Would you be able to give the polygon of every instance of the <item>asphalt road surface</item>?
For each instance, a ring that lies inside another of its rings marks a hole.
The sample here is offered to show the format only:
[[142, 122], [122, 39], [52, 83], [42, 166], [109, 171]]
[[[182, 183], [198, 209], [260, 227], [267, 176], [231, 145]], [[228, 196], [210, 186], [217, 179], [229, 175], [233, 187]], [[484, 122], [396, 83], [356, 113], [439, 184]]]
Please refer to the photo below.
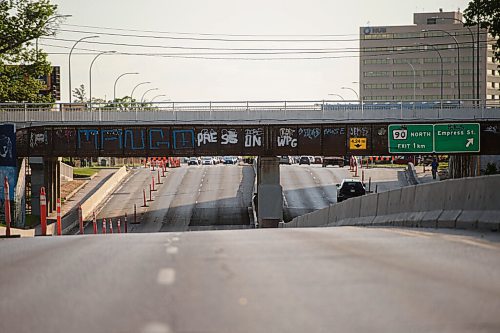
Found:
[[[109, 231], [109, 219], [113, 219], [114, 231], [117, 232], [116, 221], [121, 218], [123, 232], [123, 219], [126, 212], [129, 224], [128, 232], [151, 232], [228, 229], [251, 228], [248, 208], [251, 204], [251, 199], [254, 180], [254, 174], [251, 166], [221, 165], [213, 166], [183, 166], [179, 168], [170, 169], [165, 178], [160, 177], [161, 184], [157, 184], [157, 171], [152, 172], [149, 168], [139, 168], [131, 171], [131, 175], [122, 186], [117, 189], [111, 196], [97, 216], [100, 234], [102, 230], [102, 219], [107, 218]], [[153, 201], [149, 201], [149, 186], [152, 180], [154, 176], [156, 190], [152, 194]], [[146, 189], [147, 207], [143, 207], [143, 189]], [[136, 221], [141, 224], [131, 224], [134, 220], [134, 205], [136, 206], [137, 216]], [[90, 223], [85, 230], [86, 235], [93, 232], [93, 228]]]
[[148, 333], [197, 332], [217, 333], [262, 332], [451, 332], [500, 332], [500, 236], [493, 234], [484, 238], [433, 232], [396, 229], [339, 227], [333, 228], [235, 230], [171, 233], [92, 235], [0, 240], [0, 332], [30, 333], [35, 332], [59, 333], [120, 332]]
[[[299, 165], [280, 165], [280, 181], [283, 188], [284, 201], [284, 220], [287, 222], [298, 216], [306, 214], [326, 207], [337, 202], [337, 190], [335, 185], [340, 184], [343, 179], [348, 178], [353, 178], [353, 173], [349, 172], [349, 168], [330, 167], [322, 168], [321, 165]], [[394, 170], [375, 170], [371, 169], [370, 171], [375, 176], [372, 188], [378, 187], [379, 191], [384, 191], [394, 188], [398, 188], [405, 184], [398, 181], [398, 173]], [[383, 179], [383, 182], [378, 182], [377, 179]], [[368, 182], [367, 176], [364, 182]]]

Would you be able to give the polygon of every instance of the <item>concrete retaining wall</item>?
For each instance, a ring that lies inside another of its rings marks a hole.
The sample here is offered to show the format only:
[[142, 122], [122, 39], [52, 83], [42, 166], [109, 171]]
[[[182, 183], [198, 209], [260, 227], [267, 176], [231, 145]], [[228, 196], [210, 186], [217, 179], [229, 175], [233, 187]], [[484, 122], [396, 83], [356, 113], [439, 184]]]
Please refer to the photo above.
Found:
[[492, 230], [500, 230], [500, 175], [449, 180], [406, 187], [376, 194], [372, 194], [347, 200], [330, 206], [321, 210], [297, 217], [290, 222], [280, 225], [284, 227], [307, 227], [357, 225], [370, 226], [382, 226], [429, 227]]
[[97, 191], [93, 194], [81, 205], [82, 211], [82, 215], [84, 220], [90, 218], [93, 212], [97, 207], [116, 187], [124, 178], [127, 174], [127, 170], [125, 166], [123, 166], [114, 173]]

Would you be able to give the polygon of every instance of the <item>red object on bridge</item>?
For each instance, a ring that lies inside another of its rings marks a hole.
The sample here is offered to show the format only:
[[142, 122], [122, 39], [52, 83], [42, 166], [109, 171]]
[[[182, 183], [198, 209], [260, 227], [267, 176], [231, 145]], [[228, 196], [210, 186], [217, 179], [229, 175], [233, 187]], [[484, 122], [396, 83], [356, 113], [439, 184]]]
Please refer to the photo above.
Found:
[[124, 232], [127, 233], [128, 233], [128, 224], [127, 217], [127, 213], [125, 213], [124, 218]]
[[42, 187], [40, 189], [40, 214], [41, 228], [41, 232], [42, 236], [46, 236], [47, 232], [47, 205], [45, 189], [46, 188]]
[[110, 218], [109, 221], [109, 233], [113, 234], [113, 227], [112, 218]]
[[57, 198], [56, 204], [57, 220], [57, 235], [60, 236], [62, 235], [62, 229], [61, 212], [61, 202], [60, 198]]
[[144, 204], [143, 207], [147, 207], [146, 197], [146, 193], [144, 188], [143, 190], [143, 200]]
[[152, 191], [155, 191], [155, 185], [154, 187], [155, 183], [154, 176], [152, 176]]
[[117, 223], [117, 229], [118, 233], [121, 233], [121, 222], [120, 218], [118, 218]]
[[6, 232], [5, 236], [10, 238], [11, 234], [11, 229], [10, 231], [11, 225], [11, 220], [10, 199], [10, 191], [9, 186], [8, 179], [6, 176], [4, 179], [4, 190], [5, 214], [6, 228]]
[[160, 169], [158, 169], [157, 174], [157, 184], [161, 184], [160, 175]]
[[105, 217], [102, 222], [102, 233], [105, 234], [107, 233], [107, 229], [106, 231], [107, 225]]
[[149, 186], [150, 191], [149, 192], [150, 196], [149, 201], [153, 201], [152, 198], [152, 192], [151, 183]]
[[94, 211], [93, 216], [93, 230], [94, 234], [97, 234], [98, 232], [97, 228], [97, 224], [96, 215]]
[[78, 208], [78, 216], [79, 222], [80, 234], [83, 235], [84, 233], [84, 227], [83, 222], [82, 209], [80, 205]]

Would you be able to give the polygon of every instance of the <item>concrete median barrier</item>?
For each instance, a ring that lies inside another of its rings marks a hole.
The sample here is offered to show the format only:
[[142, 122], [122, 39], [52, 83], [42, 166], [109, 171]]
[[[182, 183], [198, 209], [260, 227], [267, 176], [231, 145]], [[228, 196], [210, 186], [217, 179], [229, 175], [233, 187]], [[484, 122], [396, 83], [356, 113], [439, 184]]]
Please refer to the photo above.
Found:
[[[125, 166], [124, 166], [119, 169], [96, 191], [88, 198], [81, 204], [82, 214], [83, 220], [88, 220], [92, 215], [92, 214], [98, 207], [107, 197], [121, 182], [127, 175], [127, 170]], [[75, 222], [66, 227], [63, 231], [65, 234], [71, 231], [78, 225], [79, 221], [75, 219]]]
[[370, 194], [365, 197], [361, 200], [360, 204], [359, 225], [370, 225], [373, 221], [377, 215], [378, 201], [379, 193]]
[[319, 211], [295, 218], [287, 227], [320, 226], [370, 225], [375, 226], [391, 225], [396, 226], [414, 227], [455, 228], [489, 230], [500, 230], [500, 175], [457, 179], [418, 185], [370, 195], [349, 199]]

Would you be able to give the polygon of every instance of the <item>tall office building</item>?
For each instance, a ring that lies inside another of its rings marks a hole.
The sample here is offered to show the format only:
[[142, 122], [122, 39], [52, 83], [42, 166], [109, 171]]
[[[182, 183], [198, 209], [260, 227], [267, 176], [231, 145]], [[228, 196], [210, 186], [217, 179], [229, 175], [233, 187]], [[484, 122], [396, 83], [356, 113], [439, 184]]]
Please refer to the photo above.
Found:
[[441, 11], [432, 13], [414, 13], [414, 25], [364, 27], [360, 27], [360, 95], [363, 101], [429, 101], [467, 99], [477, 99], [491, 103], [494, 99], [498, 104], [500, 97], [500, 77], [497, 66], [493, 59], [493, 38], [481, 30], [479, 36], [479, 58], [477, 54], [477, 42], [478, 36], [476, 27], [465, 28], [462, 23], [462, 12], [445, 12]]

